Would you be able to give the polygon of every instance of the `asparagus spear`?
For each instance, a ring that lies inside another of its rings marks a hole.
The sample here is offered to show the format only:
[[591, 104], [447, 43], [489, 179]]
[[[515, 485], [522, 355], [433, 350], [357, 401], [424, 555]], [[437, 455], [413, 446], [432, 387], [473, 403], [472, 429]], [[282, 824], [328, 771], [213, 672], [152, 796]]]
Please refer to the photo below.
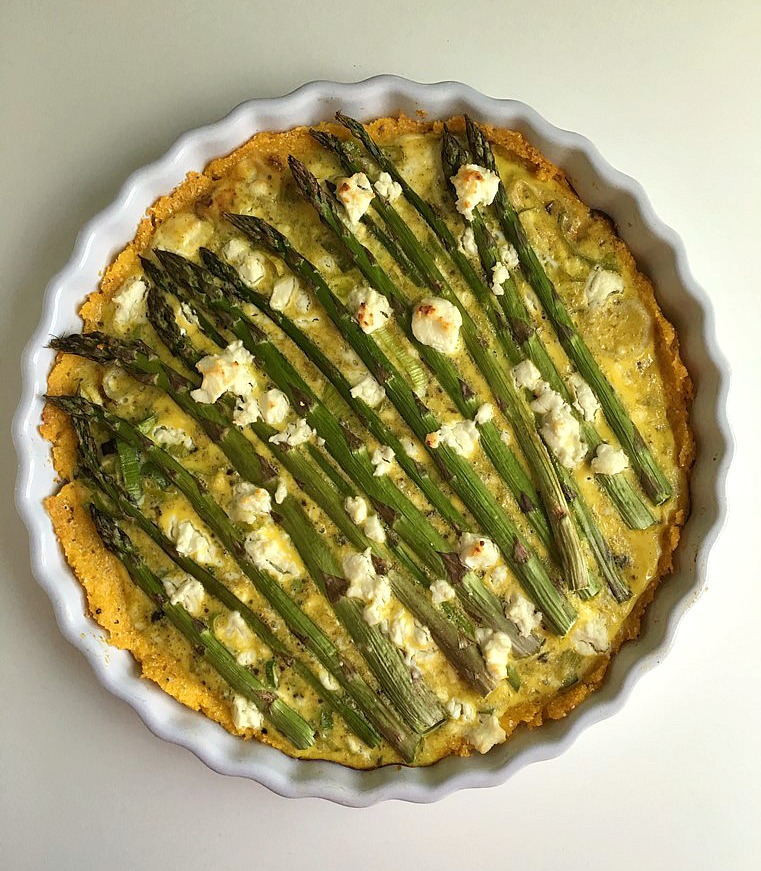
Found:
[[[390, 575], [392, 587], [400, 599], [424, 625], [428, 626], [436, 643], [465, 681], [482, 694], [488, 693], [495, 685], [476, 647], [458, 633], [453, 625], [434, 609], [403, 575], [395, 572]], [[308, 401], [318, 404], [317, 396], [243, 312], [227, 300], [211, 300], [222, 309], [233, 332], [243, 340], [250, 351], [262, 359], [268, 376], [289, 395], [293, 403], [301, 403], [303, 411]], [[388, 552], [369, 540], [350, 522], [341, 502], [327, 490], [314, 471], [296, 460], [298, 449], [287, 449], [274, 443], [272, 448], [284, 464], [350, 540], [363, 550], [369, 546], [384, 560], [389, 560]], [[517, 656], [528, 655], [539, 649], [536, 637], [523, 638], [513, 622], [505, 617], [498, 601], [471, 572], [459, 585], [461, 599], [482, 622], [509, 635]], [[428, 521], [388, 480], [385, 486], [407, 510], [396, 519], [383, 512], [394, 528], [443, 576], [446, 566], [437, 548], [448, 550], [449, 546]], [[149, 299], [149, 316], [158, 333], [176, 348], [180, 342], [171, 333], [177, 329], [171, 312], [150, 294]], [[180, 277], [186, 275], [186, 281], [203, 281], [204, 276], [194, 264], [173, 255], [172, 259], [164, 258]], [[427, 587], [428, 581], [415, 564], [394, 546], [395, 554], [402, 556], [406, 569]], [[274, 430], [258, 420], [251, 425], [255, 433], [267, 444]], [[326, 435], [331, 446], [340, 424], [334, 420], [332, 428], [318, 430]], [[186, 342], [184, 362], [190, 369], [199, 357], [189, 350]], [[375, 477], [355, 473], [358, 481], [367, 491], [368, 481], [375, 485]], [[250, 450], [250, 443], [236, 431], [227, 435], [228, 442], [233, 436]], [[313, 418], [317, 426], [329, 419], [325, 407], [321, 416]], [[336, 449], [340, 460], [348, 461], [340, 445]], [[360, 443], [353, 451], [353, 455], [365, 449]], [[412, 533], [412, 525], [421, 531]], [[231, 456], [234, 466], [238, 458]]]
[[[568, 602], [554, 585], [536, 555], [518, 531], [512, 520], [485, 486], [468, 462], [446, 444], [429, 450], [452, 487], [469, 507], [481, 526], [493, 539], [528, 594], [543, 613], [549, 628], [564, 635], [574, 623], [575, 613]], [[288, 266], [311, 286], [324, 309], [368, 368], [382, 384], [397, 409], [419, 439], [424, 442], [427, 434], [440, 428], [438, 420], [413, 392], [403, 377], [369, 335], [365, 334], [347, 310], [334, 295], [316, 268], [292, 247], [287, 238], [260, 218], [242, 215], [227, 215], [228, 219], [257, 245], [281, 257]]]
[[[568, 509], [567, 501], [547, 451], [534, 426], [531, 414], [506, 371], [495, 358], [497, 350], [489, 336], [479, 331], [469, 313], [444, 278], [438, 271], [432, 261], [393, 207], [385, 203], [382, 207], [389, 216], [395, 215], [399, 220], [389, 224], [393, 234], [435, 293], [457, 306], [462, 317], [462, 334], [469, 352], [493, 392], [498, 404], [509, 420], [535, 479], [552, 531], [566, 579], [571, 589], [580, 590], [589, 586], [589, 576], [575, 525]], [[322, 220], [340, 239], [367, 280], [381, 293], [392, 298], [404, 298], [389, 277], [371, 254], [341, 221], [332, 202], [325, 194], [316, 179], [301, 162], [291, 157], [289, 163], [293, 175], [303, 195], [313, 206]]]
[[210, 527], [233, 557], [241, 570], [284, 621], [290, 630], [313, 654], [358, 703], [369, 720], [406, 761], [413, 761], [419, 737], [353, 670], [347, 670], [341, 653], [319, 627], [297, 606], [276, 581], [254, 564], [248, 556], [243, 538], [220, 507], [209, 497], [202, 483], [166, 452], [152, 443], [127, 421], [80, 397], [70, 396], [47, 396], [48, 400], [73, 416], [101, 424], [116, 436], [142, 451], [186, 497], [204, 523]]
[[[672, 488], [613, 387], [600, 368], [586, 344], [576, 329], [567, 306], [547, 275], [528, 240], [519, 218], [509, 200], [501, 179], [493, 206], [503, 232], [517, 251], [523, 272], [540, 301], [566, 353], [597, 396], [607, 420], [627, 454], [648, 497], [657, 505], [664, 503], [672, 494]], [[490, 144], [479, 127], [466, 116], [467, 133], [470, 149], [477, 163], [499, 175], [496, 163]]]
[[156, 604], [172, 624], [194, 648], [202, 650], [207, 660], [233, 690], [252, 701], [262, 715], [298, 749], [306, 749], [314, 743], [315, 735], [309, 723], [260, 681], [251, 671], [240, 665], [227, 647], [218, 640], [204, 622], [188, 613], [182, 606], [172, 604], [167, 598], [160, 580], [143, 560], [127, 535], [118, 526], [115, 518], [92, 505], [91, 516], [97, 531], [107, 549], [121, 560], [134, 583]]

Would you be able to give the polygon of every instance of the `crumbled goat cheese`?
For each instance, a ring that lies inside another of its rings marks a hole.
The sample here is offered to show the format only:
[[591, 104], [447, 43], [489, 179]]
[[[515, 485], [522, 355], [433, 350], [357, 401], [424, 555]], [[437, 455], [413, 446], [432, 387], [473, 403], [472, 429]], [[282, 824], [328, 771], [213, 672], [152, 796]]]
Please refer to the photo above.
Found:
[[147, 286], [140, 278], [132, 277], [123, 285], [121, 289], [113, 298], [115, 309], [113, 319], [114, 326], [121, 332], [125, 332], [131, 328], [147, 321], [146, 302]]
[[533, 362], [529, 359], [525, 359], [513, 367], [511, 371], [516, 387], [533, 391], [537, 390], [542, 381], [541, 374]]
[[253, 195], [257, 197], [271, 199], [273, 194], [273, 187], [270, 181], [264, 178], [255, 178], [250, 184], [250, 190]]
[[275, 444], [282, 444], [291, 447], [295, 447], [307, 442], [315, 435], [315, 431], [307, 424], [305, 420], [300, 418], [294, 423], [289, 423], [284, 431], [270, 437], [269, 442]]
[[505, 741], [507, 736], [496, 715], [492, 714], [481, 714], [479, 717], [479, 724], [471, 729], [468, 734], [468, 739], [471, 744], [479, 753], [484, 754], [489, 751], [492, 747]]
[[569, 636], [574, 650], [581, 655], [590, 656], [607, 651], [609, 647], [608, 633], [604, 619], [596, 615], [576, 625]]
[[348, 298], [348, 307], [354, 312], [355, 317], [363, 332], [369, 334], [382, 327], [386, 324], [392, 313], [391, 305], [386, 297], [371, 288], [360, 287], [352, 290]]
[[376, 192], [387, 201], [392, 202], [402, 195], [402, 188], [400, 184], [392, 179], [391, 175], [385, 171], [380, 173], [374, 185]]
[[250, 394], [256, 382], [253, 372], [253, 357], [243, 346], [242, 340], [231, 342], [221, 354], [209, 355], [203, 358], [196, 364], [196, 369], [204, 376], [201, 387], [191, 392], [191, 397], [198, 402], [209, 404], [215, 402], [223, 393], [228, 392], [244, 398]]
[[371, 590], [371, 585], [375, 583], [376, 573], [373, 563], [371, 549], [367, 548], [363, 553], [355, 552], [343, 558], [342, 565], [345, 578], [350, 582], [350, 589], [354, 587], [354, 591], [346, 594], [360, 598], [367, 598], [368, 594], [364, 590]]
[[498, 585], [505, 583], [508, 576], [508, 571], [505, 565], [498, 565], [491, 570], [490, 579], [493, 584]]
[[347, 497], [344, 503], [344, 507], [351, 521], [357, 525], [364, 523], [368, 516], [368, 508], [366, 500], [360, 496], [355, 497]]
[[318, 678], [323, 687], [328, 690], [334, 692], [340, 690], [340, 685], [330, 673], [326, 669], [319, 665], [317, 673]]
[[258, 656], [256, 650], [244, 650], [236, 653], [236, 660], [240, 666], [247, 667], [254, 666], [258, 660]]
[[258, 400], [258, 408], [264, 422], [273, 426], [281, 424], [287, 416], [290, 409], [290, 405], [286, 396], [283, 392], [274, 388], [263, 393]]
[[366, 213], [375, 194], [365, 173], [360, 172], [348, 177], [337, 179], [335, 191], [337, 199], [341, 202], [352, 225], [356, 226], [362, 217]]
[[298, 563], [294, 560], [290, 551], [290, 538], [275, 523], [268, 523], [246, 536], [245, 547], [248, 556], [257, 567], [265, 571], [273, 572], [277, 575], [299, 575], [301, 571]]
[[506, 268], [511, 272], [519, 266], [519, 257], [515, 248], [510, 243], [501, 244], [499, 251], [499, 258]]
[[595, 456], [591, 462], [591, 468], [594, 474], [614, 475], [624, 471], [629, 465], [629, 459], [623, 450], [617, 449], [610, 445], [602, 442], [597, 448]]
[[414, 440], [406, 437], [401, 437], [400, 442], [405, 453], [410, 457], [417, 460], [421, 458], [422, 454], [418, 443]]
[[512, 647], [509, 637], [506, 633], [485, 628], [477, 628], [476, 633], [476, 638], [490, 674], [498, 680], [505, 679], [507, 664]]
[[432, 641], [430, 631], [416, 620], [407, 611], [399, 611], [389, 625], [389, 636], [391, 640], [397, 647], [409, 652], [424, 650], [428, 650], [431, 646]]
[[163, 578], [163, 585], [172, 605], [178, 605], [182, 607], [192, 615], [196, 616], [202, 611], [205, 595], [204, 589], [200, 582], [190, 576], [177, 573]]
[[505, 610], [506, 616], [513, 621], [522, 635], [527, 637], [532, 633], [534, 629], [541, 625], [542, 615], [527, 598], [519, 594], [515, 594], [511, 596]]
[[293, 295], [298, 288], [298, 281], [296, 277], [292, 275], [286, 275], [276, 281], [273, 287], [272, 293], [270, 297], [270, 304], [273, 309], [277, 311], [284, 311], [288, 305]]
[[473, 217], [473, 209], [483, 204], [490, 205], [493, 201], [499, 187], [499, 177], [493, 172], [475, 164], [468, 164], [460, 167], [456, 175], [452, 176], [450, 180], [454, 187], [457, 196], [456, 209], [470, 222]]
[[376, 407], [382, 402], [386, 395], [385, 391], [372, 376], [368, 375], [351, 388], [350, 394], [354, 397], [360, 399], [371, 407]]
[[249, 482], [242, 482], [236, 485], [233, 491], [232, 504], [230, 515], [232, 520], [246, 524], [253, 525], [259, 516], [270, 513], [271, 509], [271, 498], [268, 491]]
[[479, 440], [480, 434], [475, 422], [471, 420], [465, 420], [443, 424], [440, 429], [426, 436], [426, 444], [430, 447], [435, 448], [445, 444], [450, 447], [460, 455], [466, 458], [471, 457], [475, 450]]
[[257, 284], [265, 276], [265, 261], [263, 255], [254, 251], [240, 238], [233, 238], [222, 249], [223, 256], [231, 265], [235, 267], [243, 280], [252, 286]]
[[492, 290], [495, 295], [498, 296], [504, 295], [504, 290], [502, 286], [503, 282], [509, 279], [510, 275], [509, 271], [505, 264], [500, 260], [495, 265], [492, 270]]
[[365, 521], [363, 529], [366, 536], [372, 541], [379, 543], [384, 543], [386, 540], [386, 534], [384, 529], [377, 514], [372, 514]]
[[569, 407], [558, 393], [552, 389], [547, 382], [541, 381], [538, 396], [531, 404], [531, 409], [542, 417], [540, 432], [544, 440], [563, 466], [570, 469], [576, 468], [585, 458], [587, 451], [587, 444], [582, 440], [579, 422], [573, 415]]
[[567, 379], [575, 399], [574, 406], [586, 421], [593, 421], [600, 407], [600, 405], [594, 393], [587, 382], [579, 374], [575, 372]]
[[456, 593], [453, 587], [446, 581], [442, 579], [437, 579], [431, 583], [430, 588], [432, 602], [434, 605], [449, 601], [456, 597]]
[[275, 503], [279, 505], [282, 504], [288, 495], [288, 490], [286, 484], [281, 477], [278, 482], [274, 496]]
[[371, 464], [375, 467], [373, 474], [376, 478], [388, 474], [392, 466], [395, 457], [392, 447], [383, 445], [374, 450], [371, 456]]
[[260, 411], [257, 398], [253, 394], [246, 397], [238, 397], [233, 414], [233, 421], [237, 427], [244, 427], [258, 420], [260, 416]]
[[192, 451], [195, 445], [191, 437], [178, 428], [164, 425], [159, 425], [154, 428], [151, 434], [153, 440], [164, 448], [181, 447], [188, 451]]
[[309, 312], [311, 308], [312, 300], [308, 293], [300, 291], [295, 295], [294, 307], [299, 314], [305, 314]]
[[332, 272], [337, 269], [337, 265], [335, 259], [327, 253], [324, 253], [316, 258], [315, 264], [321, 272]]
[[468, 722], [476, 718], [476, 710], [472, 703], [452, 698], [445, 703], [445, 709], [450, 719]]
[[246, 729], [250, 729], [259, 730], [262, 726], [264, 721], [263, 716], [254, 703], [243, 696], [236, 694], [233, 699], [232, 712], [233, 721], [236, 728], [241, 730]]
[[460, 560], [466, 568], [482, 571], [490, 568], [496, 564], [499, 558], [499, 551], [496, 545], [489, 539], [470, 533], [465, 532], [461, 537], [459, 545], [459, 556]]
[[624, 289], [624, 282], [621, 276], [614, 272], [596, 267], [590, 272], [586, 282], [585, 289], [587, 304], [594, 307], [602, 306], [612, 294], [621, 293]]
[[479, 254], [473, 230], [471, 226], [468, 226], [460, 237], [460, 248], [464, 253], [473, 257], [478, 257]]
[[231, 642], [236, 645], [250, 645], [254, 639], [253, 633], [242, 616], [239, 611], [231, 611], [224, 620], [220, 620], [215, 623], [215, 632], [222, 635], [224, 639]]
[[483, 403], [478, 409], [474, 417], [475, 424], [484, 424], [492, 420], [494, 413], [494, 409], [492, 403]]
[[361, 756], [366, 759], [370, 756], [369, 748], [353, 735], [349, 733], [346, 738], [346, 745], [348, 749], [352, 754]]
[[187, 258], [193, 258], [197, 253], [199, 248], [209, 242], [214, 233], [214, 227], [210, 222], [196, 218], [192, 213], [180, 212], [162, 224], [154, 238], [154, 247], [164, 248]]
[[178, 521], [172, 516], [167, 517], [162, 515], [163, 524], [168, 535], [174, 543], [179, 553], [201, 563], [208, 564], [215, 563], [219, 558], [214, 544], [188, 520], [182, 520]]
[[458, 308], [447, 300], [436, 298], [426, 298], [416, 305], [412, 318], [412, 330], [416, 339], [424, 345], [431, 347], [442, 353], [451, 354], [456, 351], [459, 341], [459, 333], [462, 322], [462, 316]]
[[370, 625], [376, 625], [382, 622], [385, 618], [386, 607], [391, 598], [391, 589], [388, 579], [384, 576], [378, 576], [372, 562], [371, 550], [369, 548], [362, 553], [355, 553], [345, 557], [342, 564], [345, 577], [350, 583], [345, 595], [361, 599], [366, 605], [363, 611], [363, 619]]

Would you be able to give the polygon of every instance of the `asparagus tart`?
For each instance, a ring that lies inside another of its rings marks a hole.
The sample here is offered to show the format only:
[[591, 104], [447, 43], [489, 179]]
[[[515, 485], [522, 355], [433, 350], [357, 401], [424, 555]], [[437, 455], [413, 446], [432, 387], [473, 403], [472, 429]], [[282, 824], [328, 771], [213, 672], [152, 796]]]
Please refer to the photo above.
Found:
[[295, 757], [328, 759], [362, 769], [393, 763], [427, 765], [447, 755], [490, 751], [520, 726], [564, 716], [598, 685], [620, 644], [637, 634], [643, 611], [670, 565], [687, 509], [687, 477], [694, 450], [688, 424], [690, 384], [671, 325], [608, 218], [582, 204], [562, 174], [519, 134], [459, 117], [444, 123], [387, 118], [365, 125], [340, 114], [333, 124], [258, 135], [155, 203], [82, 307], [83, 333], [57, 337], [43, 425], [62, 484], [46, 504], [67, 559], [85, 589], [89, 610], [114, 645], [131, 650], [145, 677], [242, 738], [266, 742]]

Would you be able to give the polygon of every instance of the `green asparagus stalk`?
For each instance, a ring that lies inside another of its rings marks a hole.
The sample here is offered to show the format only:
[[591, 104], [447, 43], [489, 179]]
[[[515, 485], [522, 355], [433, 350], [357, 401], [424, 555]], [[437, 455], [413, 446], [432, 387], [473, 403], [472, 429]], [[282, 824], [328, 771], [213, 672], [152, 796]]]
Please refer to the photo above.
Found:
[[[556, 332], [558, 339], [571, 360], [597, 396], [607, 420], [629, 458], [646, 494], [657, 506], [667, 501], [673, 493], [671, 486], [612, 386], [574, 325], [570, 312], [543, 268], [527, 237], [519, 218], [508, 197], [501, 179], [493, 206], [503, 232], [517, 251], [522, 270], [541, 303]], [[479, 165], [499, 174], [491, 146], [478, 125], [466, 118], [467, 133], [471, 152]]]
[[203, 650], [206, 659], [233, 690], [253, 702], [262, 715], [298, 749], [306, 749], [314, 743], [315, 735], [309, 723], [268, 688], [249, 670], [239, 664], [228, 648], [217, 639], [205, 623], [189, 614], [182, 606], [170, 603], [158, 578], [143, 560], [127, 535], [118, 526], [114, 517], [92, 505], [91, 515], [97, 531], [108, 550], [121, 560], [135, 584], [157, 605], [177, 631], [195, 648]]
[[[540, 561], [520, 534], [512, 520], [485, 486], [468, 462], [447, 445], [430, 449], [446, 479], [475, 516], [480, 525], [501, 549], [507, 562], [528, 594], [543, 613], [548, 626], [554, 631], [564, 635], [575, 621], [575, 612], [550, 579]], [[257, 245], [281, 257], [288, 266], [312, 287], [318, 300], [346, 339], [384, 388], [401, 415], [419, 439], [424, 442], [427, 434], [440, 428], [438, 420], [413, 392], [403, 377], [371, 338], [363, 332], [352, 316], [334, 295], [316, 268], [292, 247], [287, 238], [261, 219], [254, 216], [228, 215], [228, 219]]]
[[81, 397], [67, 396], [47, 396], [48, 400], [73, 416], [99, 423], [146, 455], [185, 496], [203, 522], [210, 527], [233, 557], [243, 573], [280, 616], [294, 635], [308, 648], [360, 705], [361, 709], [377, 729], [405, 760], [412, 761], [419, 740], [413, 729], [406, 725], [353, 670], [347, 672], [343, 656], [321, 629], [297, 606], [276, 581], [254, 564], [248, 556], [243, 538], [220, 507], [210, 498], [201, 482], [166, 452], [149, 441], [130, 423]]

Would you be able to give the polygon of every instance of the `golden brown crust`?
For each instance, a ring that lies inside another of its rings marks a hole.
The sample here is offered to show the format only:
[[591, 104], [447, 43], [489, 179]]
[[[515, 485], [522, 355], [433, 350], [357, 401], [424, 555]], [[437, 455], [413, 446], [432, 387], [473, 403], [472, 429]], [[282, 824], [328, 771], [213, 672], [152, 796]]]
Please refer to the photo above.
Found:
[[[228, 710], [201, 680], [125, 621], [124, 568], [104, 548], [83, 508], [78, 484], [68, 483], [45, 503], [69, 564], [86, 590], [88, 609], [97, 622], [108, 632], [110, 644], [130, 650], [142, 667], [143, 676], [156, 682], [186, 706], [200, 711], [230, 731], [236, 732]], [[85, 330], [94, 329], [102, 317], [104, 305], [139, 264], [138, 255], [147, 248], [158, 226], [208, 194], [214, 184], [250, 156], [267, 163], [276, 171], [284, 170], [289, 153], [305, 158], [318, 147], [305, 126], [283, 133], [261, 132], [229, 155], [212, 160], [202, 173], [190, 173], [175, 190], [155, 201], [140, 223], [135, 236], [106, 269], [98, 289], [90, 294], [80, 310]], [[501, 723], [508, 735], [521, 725], [534, 729], [548, 719], [562, 719], [602, 683], [612, 658], [624, 642], [638, 637], [641, 620], [660, 583], [673, 569], [673, 554], [688, 513], [687, 488], [683, 486], [670, 523], [664, 527], [657, 573], [637, 602], [606, 655], [602, 656], [596, 668], [578, 683], [543, 705], [526, 705], [523, 710], [507, 713]], [[615, 236], [616, 254], [635, 274], [639, 294], [655, 324], [655, 348], [669, 398], [668, 415], [677, 447], [678, 461], [685, 483], [696, 452], [688, 421], [693, 383], [680, 358], [677, 334], [658, 306], [651, 281], [639, 272], [625, 244]], [[505, 153], [529, 166], [538, 177], [555, 181], [576, 197], [562, 170], [550, 162], [518, 132], [482, 124], [489, 139]], [[74, 434], [66, 415], [49, 405], [44, 409], [41, 434], [52, 443], [54, 468], [64, 482], [72, 479], [76, 457]], [[384, 118], [367, 125], [372, 135], [382, 141], [407, 133], [440, 131], [444, 122], [417, 120], [401, 115], [397, 118]], [[81, 377], [82, 360], [60, 354], [49, 376], [48, 388], [51, 395], [74, 391]], [[449, 749], [451, 753], [466, 756], [472, 751], [466, 742], [456, 738]], [[457, 133], [465, 129], [462, 117], [445, 122]], [[325, 124], [320, 126], [344, 137], [347, 132], [337, 124]]]

